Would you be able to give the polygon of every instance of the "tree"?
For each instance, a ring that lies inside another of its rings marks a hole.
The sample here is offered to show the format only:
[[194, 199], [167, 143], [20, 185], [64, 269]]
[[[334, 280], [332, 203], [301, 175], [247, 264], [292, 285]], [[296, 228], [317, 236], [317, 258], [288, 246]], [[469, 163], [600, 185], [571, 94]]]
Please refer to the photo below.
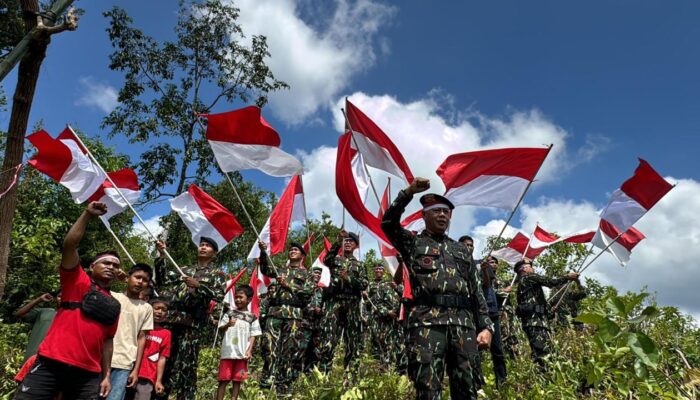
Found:
[[[147, 201], [154, 201], [162, 197], [172, 197], [182, 192], [188, 182], [194, 181], [201, 184], [210, 173], [214, 160], [202, 128], [197, 122], [197, 113], [210, 113], [221, 101], [246, 103], [253, 100], [259, 106], [266, 104], [268, 93], [287, 87], [285, 83], [275, 79], [264, 60], [269, 56], [265, 36], [252, 36], [249, 46], [241, 43], [246, 39], [237, 21], [239, 14], [237, 9], [218, 0], [207, 0], [202, 3], [191, 1], [180, 1], [174, 41], [158, 42], [132, 26], [132, 20], [123, 9], [115, 7], [104, 15], [110, 19], [108, 34], [115, 50], [110, 57], [110, 69], [125, 72], [125, 81], [119, 93], [119, 105], [103, 120], [103, 127], [111, 128], [111, 135], [124, 135], [133, 143], [149, 143], [149, 148], [142, 153], [138, 164], [139, 174], [147, 184], [144, 190]], [[176, 185], [167, 193], [165, 187], [172, 184]]]
[[[39, 14], [40, 10], [39, 0], [20, 0], [21, 11], [17, 10], [17, 1], [11, 1], [7, 3], [8, 8], [6, 13], [0, 18], [0, 22], [8, 21], [7, 30], [1, 32], [3, 36], [0, 40], [0, 51], [6, 51], [12, 42], [16, 43], [22, 38], [17, 36], [17, 15], [23, 15], [24, 34], [34, 31], [28, 50], [20, 62], [18, 70], [18, 75], [7, 133], [6, 146], [1, 171], [10, 169], [21, 163], [24, 150], [24, 141], [31, 107], [41, 66], [52, 35], [65, 30], [76, 30], [77, 22], [74, 15], [70, 12], [68, 18], [61, 24], [54, 27], [52, 21], [44, 21], [44, 17]], [[9, 253], [10, 235], [12, 230], [13, 218], [0, 218], [0, 298], [2, 298], [5, 290]], [[17, 191], [13, 187], [0, 201], [0, 215], [7, 216], [14, 215], [17, 202]], [[0, 174], [0, 189], [7, 188], [12, 179], [12, 174]]]

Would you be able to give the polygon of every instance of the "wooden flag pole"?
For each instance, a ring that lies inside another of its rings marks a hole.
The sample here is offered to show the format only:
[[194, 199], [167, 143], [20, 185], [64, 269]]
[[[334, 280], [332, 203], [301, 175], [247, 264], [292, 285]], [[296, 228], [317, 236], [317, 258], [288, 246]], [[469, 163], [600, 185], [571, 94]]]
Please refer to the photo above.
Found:
[[115, 241], [121, 249], [122, 250], [124, 254], [126, 254], [132, 264], [133, 265], [137, 264], [136, 263], [131, 255], [120, 240], [115, 233], [104, 219], [100, 217], [100, 219], [103, 223], [108, 231], [112, 236]]
[[[309, 253], [306, 258], [310, 259], [309, 269], [311, 266], [311, 262], [313, 262], [312, 252], [312, 248], [310, 226], [310, 222], [308, 218], [307, 208], [305, 198], [305, 191], [302, 197], [304, 209], [305, 217], [305, 221], [307, 236], [307, 241], [309, 244]], [[302, 176], [300, 176], [300, 182], [302, 185], [302, 190], [304, 190], [303, 187], [303, 183]]]

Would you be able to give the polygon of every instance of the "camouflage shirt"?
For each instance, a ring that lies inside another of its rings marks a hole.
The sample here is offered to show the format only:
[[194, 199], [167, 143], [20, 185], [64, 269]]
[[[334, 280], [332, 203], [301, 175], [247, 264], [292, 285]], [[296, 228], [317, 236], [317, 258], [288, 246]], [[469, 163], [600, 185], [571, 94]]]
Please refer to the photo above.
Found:
[[412, 294], [415, 302], [420, 303], [421, 299], [430, 299], [436, 296], [455, 296], [470, 299], [472, 308], [446, 307], [416, 304], [408, 311], [408, 327], [442, 325], [455, 325], [475, 328], [479, 331], [486, 329], [493, 331], [493, 325], [488, 316], [487, 304], [480, 286], [477, 269], [474, 265], [473, 260], [466, 247], [445, 235], [433, 235], [425, 231], [416, 235], [402, 228], [400, 222], [401, 216], [412, 197], [402, 190], [383, 216], [382, 229], [402, 256], [408, 268]]
[[164, 258], [159, 258], [154, 261], [157, 282], [156, 289], [159, 295], [169, 301], [168, 323], [190, 326], [206, 323], [210, 301], [215, 301], [219, 303], [223, 300], [226, 276], [221, 270], [214, 268], [211, 264], [206, 266], [182, 266], [181, 268], [185, 275], [192, 277], [198, 280], [201, 285], [197, 288], [191, 288], [186, 285], [178, 271], [172, 267], [168, 269]]
[[395, 318], [388, 315], [390, 311], [394, 311], [395, 315], [398, 317], [400, 305], [400, 299], [398, 294], [390, 282], [382, 281], [374, 281], [369, 283], [368, 292], [369, 298], [368, 305], [370, 308], [370, 312], [377, 318]]
[[[519, 308], [528, 307], [530, 310], [521, 316], [522, 323], [524, 327], [532, 326], [539, 327], [548, 327], [548, 316], [551, 310], [543, 291], [542, 286], [553, 287], [558, 286], [568, 281], [566, 277], [554, 278], [548, 277], [534, 273], [522, 275], [518, 278], [519, 282], [516, 293]], [[536, 306], [540, 310], [533, 310]]]
[[[324, 263], [329, 269], [331, 273], [331, 282], [326, 292], [330, 298], [337, 296], [355, 297], [359, 300], [361, 297], [361, 292], [368, 288], [368, 277], [367, 272], [363, 264], [353, 256], [347, 257], [336, 255], [340, 249], [341, 244], [335, 242], [324, 259]], [[348, 279], [346, 280], [341, 279], [340, 274], [340, 270], [346, 270]]]
[[302, 319], [303, 315], [303, 310], [308, 304], [312, 296], [315, 285], [311, 274], [306, 268], [298, 267], [281, 266], [273, 268], [269, 265], [267, 254], [261, 252], [260, 261], [260, 269], [264, 275], [273, 278], [284, 277], [289, 286], [288, 288], [278, 284], [277, 290], [269, 299], [267, 317], [272, 318], [295, 319]]

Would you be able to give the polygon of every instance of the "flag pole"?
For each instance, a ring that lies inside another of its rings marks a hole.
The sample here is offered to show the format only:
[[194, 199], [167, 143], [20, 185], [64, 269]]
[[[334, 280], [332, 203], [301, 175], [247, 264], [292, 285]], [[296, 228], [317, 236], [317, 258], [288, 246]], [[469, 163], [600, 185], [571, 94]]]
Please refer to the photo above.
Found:
[[[307, 209], [305, 198], [305, 192], [302, 198], [305, 215], [305, 221], [307, 236], [307, 241], [309, 244], [309, 251], [308, 258], [311, 262], [313, 261], [312, 250], [311, 236], [310, 227], [310, 222], [308, 218], [308, 214]], [[299, 178], [302, 185], [302, 190], [304, 190], [303, 187], [303, 180], [301, 175], [300, 174]], [[311, 266], [311, 264], [309, 264], [309, 269]]]
[[[114, 182], [84, 143], [70, 125], [67, 126], [73, 134], [73, 135], [79, 143], [86, 151], [89, 157], [92, 161], [105, 176], [107, 180], [111, 183], [121, 198], [135, 215], [146, 231], [150, 235], [154, 241], [158, 241], [157, 237], [150, 230], [140, 215], [122, 192], [121, 190]], [[165, 248], [161, 250], [174, 265], [177, 270], [183, 277], [187, 276], [182, 270]]]
[[115, 233], [108, 224], [103, 218], [100, 218], [105, 226], [105, 227], [112, 236], [115, 241], [121, 249], [123, 253], [125, 253], [133, 265], [137, 264], [136, 263], [131, 255], [120, 240]]
[[[527, 251], [529, 250], [532, 237], [538, 226], [539, 222], [537, 221], [534, 229], [532, 234], [531, 234], [521, 260], [525, 259], [526, 257]], [[511, 289], [515, 282], [518, 276], [516, 272], [509, 286]], [[510, 293], [509, 293], [504, 300], [501, 307], [505, 306], [510, 295]]]
[[[373, 180], [370, 174], [363, 155], [361, 150], [356, 140], [354, 135], [354, 131], [351, 126], [345, 110], [344, 108], [340, 108], [343, 114], [348, 128], [349, 128], [352, 140], [358, 152], [362, 157], [362, 163], [364, 170], [368, 177], [372, 191], [379, 206], [381, 209], [381, 201], [376, 190]], [[347, 97], [346, 100], [347, 103]]]
[[[221, 305], [221, 309], [219, 318], [217, 322], [217, 327], [214, 340], [212, 345], [212, 349], [216, 348], [215, 347], [218, 336], [219, 331], [218, 326], [219, 321], [221, 320], [223, 316], [224, 310], [226, 307], [224, 300], [219, 304]], [[244, 265], [240, 270], [237, 275], [237, 276], [232, 278], [232, 284], [231, 282], [232, 287], [241, 278], [243, 274], [247, 269], [247, 265]], [[229, 288], [224, 294], [224, 299], [226, 295], [231, 289]]]
[[[529, 181], [525, 189], [518, 200], [515, 207], [510, 214], [499, 234], [493, 243], [495, 244], [502, 236], [504, 232], [511, 220], [529, 189], [538, 173], [544, 163], [544, 159], [542, 163], [538, 168], [533, 179]], [[551, 150], [553, 143], [548, 146], [547, 156]], [[493, 245], [489, 250], [487, 257], [491, 255], [493, 249]]]

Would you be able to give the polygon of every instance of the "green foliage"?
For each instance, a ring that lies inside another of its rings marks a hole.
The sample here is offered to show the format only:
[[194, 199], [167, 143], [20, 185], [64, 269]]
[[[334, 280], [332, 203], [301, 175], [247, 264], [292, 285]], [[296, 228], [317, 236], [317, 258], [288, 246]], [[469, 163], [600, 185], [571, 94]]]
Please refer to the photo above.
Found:
[[0, 4], [0, 61], [2, 61], [16, 45], [21, 40], [24, 35], [24, 23], [22, 17], [22, 9], [19, 0], [3, 0]]
[[0, 317], [0, 400], [8, 400], [12, 398], [17, 385], [13, 378], [20, 369], [23, 359], [25, 346], [28, 338], [26, 326], [22, 324], [8, 324]]

